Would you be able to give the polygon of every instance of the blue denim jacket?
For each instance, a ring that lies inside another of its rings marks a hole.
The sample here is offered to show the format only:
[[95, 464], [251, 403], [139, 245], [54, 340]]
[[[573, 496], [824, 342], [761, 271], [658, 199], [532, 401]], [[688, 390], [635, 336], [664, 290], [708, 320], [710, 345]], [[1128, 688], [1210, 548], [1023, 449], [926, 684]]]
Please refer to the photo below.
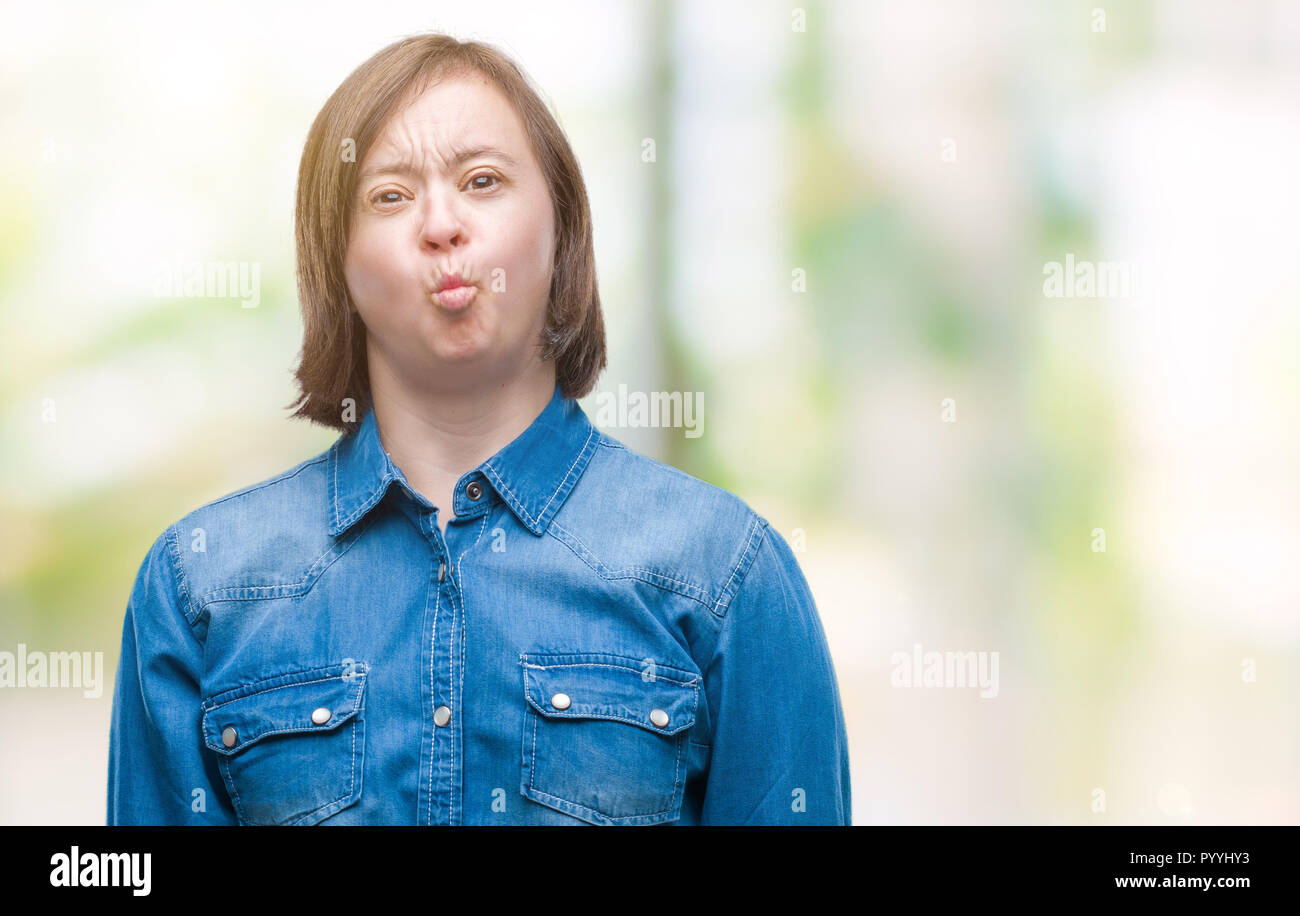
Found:
[[809, 588], [785, 539], [738, 497], [635, 452], [598, 430], [558, 386], [548, 406], [518, 438], [459, 480], [444, 538], [434, 506], [412, 488], [381, 445], [373, 412], [326, 451], [282, 474], [209, 503], [165, 529], [144, 559], [128, 601], [113, 700], [108, 769], [108, 824], [600, 824], [850, 824], [850, 781], [845, 725], [831, 656]]

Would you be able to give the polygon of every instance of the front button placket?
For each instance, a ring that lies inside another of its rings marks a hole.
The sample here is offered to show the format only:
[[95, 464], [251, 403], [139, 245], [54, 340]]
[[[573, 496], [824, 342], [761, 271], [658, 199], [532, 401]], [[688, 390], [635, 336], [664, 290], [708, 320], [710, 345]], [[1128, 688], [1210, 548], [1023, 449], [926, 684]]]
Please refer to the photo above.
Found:
[[[455, 825], [460, 823], [463, 763], [460, 702], [463, 626], [460, 619], [463, 609], [455, 584], [451, 550], [434, 513], [429, 513], [422, 523], [431, 548], [431, 568], [426, 605], [424, 636], [424, 672], [422, 693], [426, 714], [422, 745], [418, 821], [427, 824]], [[456, 536], [450, 523], [447, 534], [455, 541]]]
[[453, 490], [453, 505], [447, 510], [452, 516], [444, 533], [437, 524], [442, 508], [421, 517], [420, 527], [431, 549], [431, 567], [425, 613], [422, 698], [426, 713], [422, 727], [421, 760], [418, 823], [459, 825], [463, 819], [464, 728], [462, 686], [464, 682], [465, 601], [459, 585], [464, 582], [453, 558], [458, 558], [481, 534], [493, 502], [484, 477], [477, 472]]

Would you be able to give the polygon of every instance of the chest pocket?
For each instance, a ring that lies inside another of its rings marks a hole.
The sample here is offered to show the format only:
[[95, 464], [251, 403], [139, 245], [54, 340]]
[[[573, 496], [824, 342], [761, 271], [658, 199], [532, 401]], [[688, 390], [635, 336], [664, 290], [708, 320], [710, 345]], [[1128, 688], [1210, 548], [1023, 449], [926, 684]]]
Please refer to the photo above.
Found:
[[525, 703], [521, 793], [529, 799], [596, 825], [651, 825], [679, 819], [686, 773], [685, 746], [695, 721], [700, 675], [620, 656], [597, 653], [521, 654]]
[[366, 677], [366, 666], [349, 660], [338, 665], [319, 667], [267, 678], [203, 700], [202, 730], [206, 747], [218, 755], [219, 766], [241, 825], [311, 825], [356, 803], [361, 797], [364, 754], [363, 702]]

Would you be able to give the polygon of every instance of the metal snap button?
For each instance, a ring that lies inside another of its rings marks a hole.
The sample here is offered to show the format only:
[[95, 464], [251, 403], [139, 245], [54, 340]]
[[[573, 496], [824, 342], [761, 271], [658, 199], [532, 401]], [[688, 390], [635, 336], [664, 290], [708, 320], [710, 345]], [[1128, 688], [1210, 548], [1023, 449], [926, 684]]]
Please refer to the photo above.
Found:
[[319, 707], [312, 712], [311, 719], [313, 723], [319, 725], [327, 723], [330, 719], [332, 714], [330, 709], [325, 707]]
[[232, 727], [226, 727], [222, 733], [222, 742], [225, 747], [230, 748], [234, 746], [237, 742], [237, 731]]
[[669, 718], [666, 712], [658, 708], [654, 708], [650, 714], [650, 721], [657, 727], [664, 727], [669, 723]]
[[438, 572], [438, 581], [440, 582], [444, 581], [447, 571], [447, 567], [445, 562], [440, 562]]
[[440, 727], [444, 726], [450, 721], [451, 713], [450, 708], [444, 705], [440, 705], [435, 709], [434, 716], [434, 724]]
[[569, 708], [571, 701], [569, 696], [563, 693], [557, 693], [552, 696], [550, 701], [552, 706], [557, 709], [562, 710]]
[[471, 481], [466, 488], [466, 493], [469, 499], [476, 502], [482, 495], [482, 485], [477, 481]]

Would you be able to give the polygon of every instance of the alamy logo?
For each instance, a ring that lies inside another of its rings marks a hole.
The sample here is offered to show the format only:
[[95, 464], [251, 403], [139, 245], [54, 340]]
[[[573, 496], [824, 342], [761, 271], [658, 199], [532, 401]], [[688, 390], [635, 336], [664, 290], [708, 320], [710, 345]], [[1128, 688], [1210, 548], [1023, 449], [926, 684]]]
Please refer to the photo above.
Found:
[[50, 885], [57, 887], [132, 887], [134, 896], [148, 896], [151, 889], [151, 853], [80, 853], [78, 846], [72, 846], [69, 853], [57, 853], [51, 857]]
[[595, 424], [599, 427], [648, 427], [683, 428], [686, 439], [702, 436], [703, 414], [703, 392], [649, 392], [635, 391], [629, 392], [626, 384], [619, 384], [617, 393], [605, 391], [597, 393]]
[[942, 687], [955, 688], [980, 687], [980, 698], [992, 698], [998, 695], [998, 652], [971, 651], [961, 652], [924, 652], [918, 642], [911, 653], [903, 651], [894, 652], [891, 657], [891, 685], [895, 687]]
[[18, 643], [17, 652], [0, 651], [0, 687], [81, 687], [85, 698], [99, 698], [103, 690], [103, 652], [57, 652], [29, 651], [24, 643]]
[[1043, 295], [1047, 298], [1093, 298], [1128, 299], [1144, 295], [1149, 285], [1146, 269], [1140, 270], [1133, 263], [1126, 261], [1100, 261], [1076, 260], [1073, 253], [1067, 253], [1064, 262], [1050, 261], [1043, 265]]
[[163, 298], [240, 298], [242, 308], [257, 308], [260, 302], [260, 262], [163, 262], [156, 267], [153, 288], [154, 297]]

